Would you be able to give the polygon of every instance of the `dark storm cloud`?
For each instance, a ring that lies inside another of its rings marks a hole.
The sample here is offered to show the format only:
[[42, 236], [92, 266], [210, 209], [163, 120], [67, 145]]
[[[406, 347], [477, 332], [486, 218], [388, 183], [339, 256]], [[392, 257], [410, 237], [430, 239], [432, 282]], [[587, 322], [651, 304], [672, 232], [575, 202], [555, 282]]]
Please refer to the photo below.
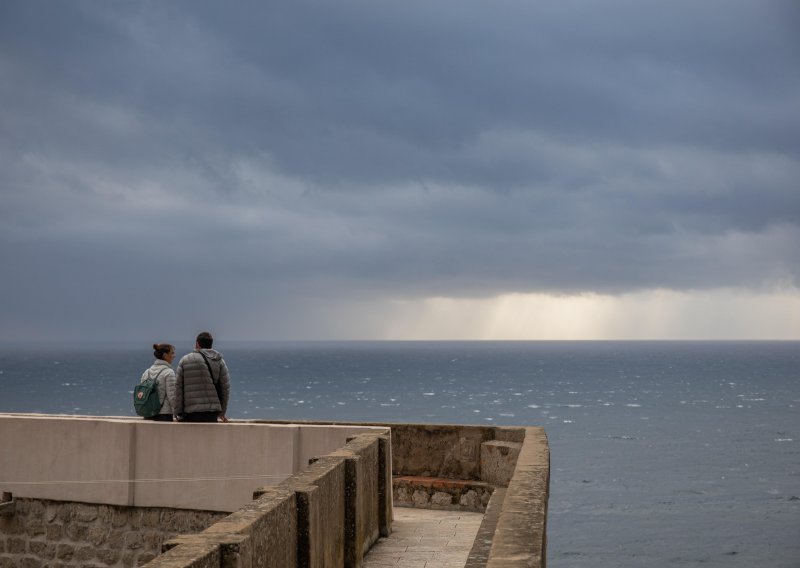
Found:
[[155, 309], [152, 297], [163, 297], [176, 319], [190, 320], [204, 297], [220, 298], [206, 309], [255, 319], [262, 312], [298, 326], [313, 320], [308, 308], [360, 297], [484, 296], [508, 292], [619, 292], [656, 288], [686, 289], [796, 284], [800, 265], [800, 107], [800, 10], [794, 2], [634, 2], [242, 3], [183, 2], [107, 3], [4, 2], [0, 8], [0, 255], [12, 275], [0, 285], [9, 302], [6, 321], [34, 328], [65, 320], [87, 335]]

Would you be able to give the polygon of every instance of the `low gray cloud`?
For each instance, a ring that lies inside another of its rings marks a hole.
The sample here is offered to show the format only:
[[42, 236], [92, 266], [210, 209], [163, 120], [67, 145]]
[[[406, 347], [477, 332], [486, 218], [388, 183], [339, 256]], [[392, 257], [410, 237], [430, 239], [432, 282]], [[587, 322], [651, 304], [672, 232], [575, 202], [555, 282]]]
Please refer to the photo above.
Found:
[[74, 335], [91, 338], [121, 329], [124, 336], [203, 326], [203, 317], [266, 336], [314, 336], [313, 326], [340, 336], [337, 305], [390, 298], [484, 297], [513, 292], [579, 293], [796, 286], [800, 273], [800, 39], [800, 10], [793, 1], [719, 1], [707, 2], [569, 1], [546, 5], [526, 2], [337, 3], [92, 3], [4, 2], [0, 8], [0, 258], [7, 274], [0, 283], [4, 315], [0, 338]]

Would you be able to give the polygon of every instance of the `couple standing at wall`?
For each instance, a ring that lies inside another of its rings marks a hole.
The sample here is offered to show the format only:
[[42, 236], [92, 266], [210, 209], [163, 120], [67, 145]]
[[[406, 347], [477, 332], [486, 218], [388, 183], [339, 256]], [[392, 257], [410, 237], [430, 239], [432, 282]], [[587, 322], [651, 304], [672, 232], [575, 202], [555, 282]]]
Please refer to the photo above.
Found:
[[172, 371], [172, 362], [176, 356], [174, 346], [167, 344], [153, 344], [155, 361], [142, 375], [141, 382], [155, 378], [161, 407], [159, 414], [147, 419], [159, 421], [173, 421], [173, 415], [178, 422], [228, 422], [226, 414], [230, 390], [230, 380], [227, 366], [221, 354], [213, 348], [213, 338], [209, 332], [202, 332], [197, 336], [194, 350], [180, 359], [176, 371]]

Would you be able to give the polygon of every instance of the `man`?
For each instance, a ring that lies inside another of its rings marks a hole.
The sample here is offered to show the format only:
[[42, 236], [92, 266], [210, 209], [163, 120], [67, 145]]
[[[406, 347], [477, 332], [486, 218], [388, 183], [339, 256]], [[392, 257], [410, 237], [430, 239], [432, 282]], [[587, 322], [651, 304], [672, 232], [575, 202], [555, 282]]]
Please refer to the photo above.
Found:
[[221, 354], [212, 348], [213, 338], [209, 332], [201, 332], [196, 339], [195, 350], [181, 358], [175, 373], [175, 405], [174, 410], [177, 420], [183, 422], [228, 422], [226, 415], [230, 389], [228, 368]]

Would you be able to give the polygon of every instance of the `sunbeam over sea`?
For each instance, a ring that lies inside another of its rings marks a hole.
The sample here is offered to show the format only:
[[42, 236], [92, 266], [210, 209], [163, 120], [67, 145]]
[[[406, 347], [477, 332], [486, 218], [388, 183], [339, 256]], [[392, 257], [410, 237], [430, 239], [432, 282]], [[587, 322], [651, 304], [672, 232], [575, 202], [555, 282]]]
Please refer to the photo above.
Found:
[[[552, 472], [548, 532], [548, 565], [556, 567], [687, 566], [796, 568], [800, 563], [800, 342], [381, 342], [219, 343], [233, 377], [230, 418], [427, 422], [545, 426], [551, 446]], [[37, 346], [0, 346], [0, 411], [132, 416], [130, 391], [152, 358], [147, 346]]]

